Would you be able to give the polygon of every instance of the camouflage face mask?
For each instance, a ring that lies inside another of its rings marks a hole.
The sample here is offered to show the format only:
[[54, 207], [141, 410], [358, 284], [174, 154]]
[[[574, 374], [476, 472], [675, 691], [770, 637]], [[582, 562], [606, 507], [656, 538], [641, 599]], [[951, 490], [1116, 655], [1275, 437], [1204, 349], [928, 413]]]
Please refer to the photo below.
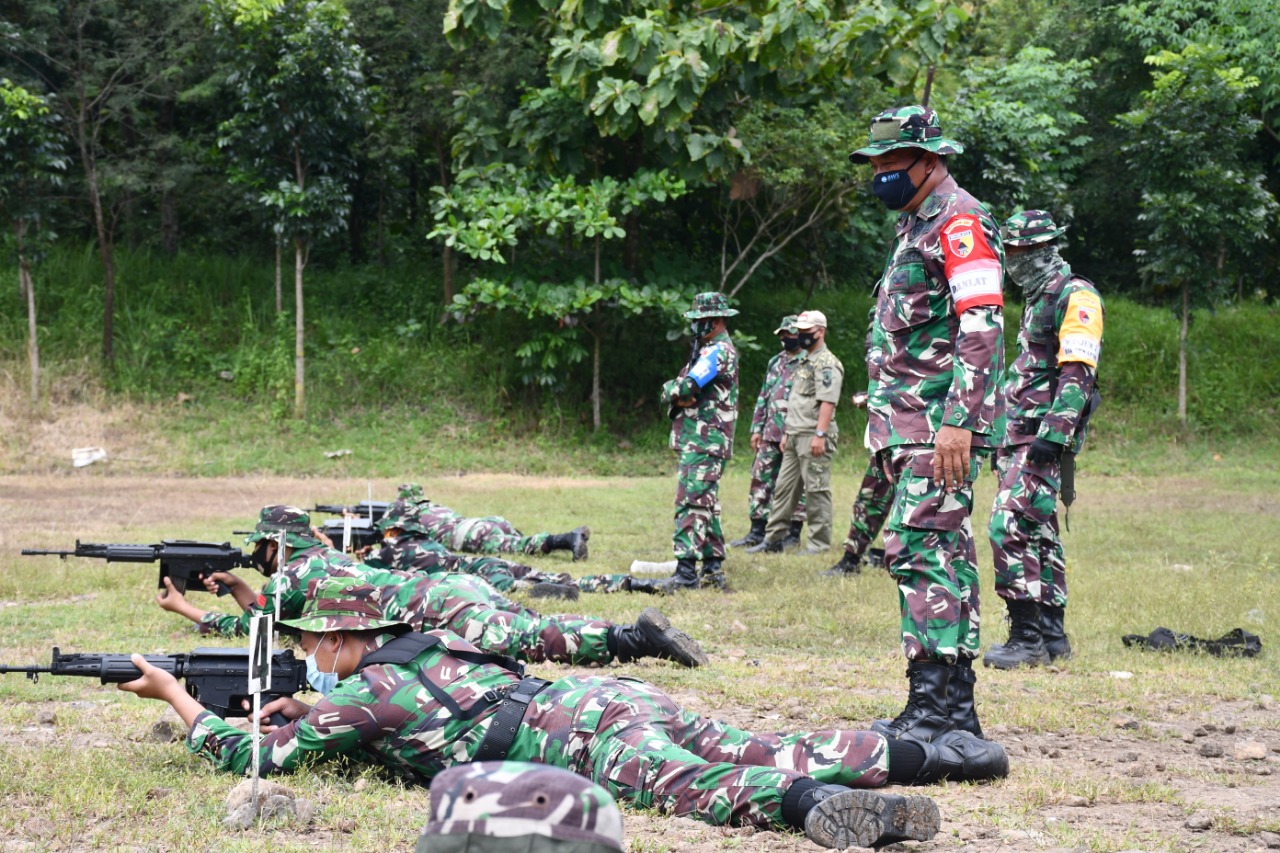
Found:
[[1005, 270], [1013, 282], [1021, 287], [1027, 300], [1035, 299], [1042, 293], [1045, 287], [1063, 264], [1057, 245], [1053, 243], [1048, 243], [1017, 254], [1010, 254], [1006, 257]]

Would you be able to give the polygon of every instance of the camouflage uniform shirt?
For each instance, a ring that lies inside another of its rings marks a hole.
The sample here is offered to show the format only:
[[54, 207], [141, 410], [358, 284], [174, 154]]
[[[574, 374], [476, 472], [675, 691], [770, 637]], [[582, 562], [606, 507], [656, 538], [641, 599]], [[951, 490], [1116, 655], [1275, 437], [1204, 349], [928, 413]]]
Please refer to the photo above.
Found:
[[667, 383], [665, 404], [673, 404], [679, 398], [694, 398], [695, 405], [675, 408], [670, 440], [671, 448], [679, 452], [694, 452], [725, 459], [731, 458], [739, 392], [737, 351], [727, 333], [721, 333], [702, 345], [699, 359], [692, 365], [686, 365], [674, 381]]
[[785, 351], [777, 354], [769, 361], [753, 413], [750, 432], [761, 436], [764, 443], [778, 444], [782, 441], [787, 410], [786, 400], [791, 387], [791, 368], [794, 362], [794, 355]]
[[998, 226], [985, 207], [947, 176], [914, 212], [899, 217], [893, 248], [878, 286], [873, 339], [884, 346], [878, 381], [871, 383], [868, 409], [870, 444], [874, 451], [897, 445], [932, 445], [942, 425], [961, 427], [973, 433], [973, 447], [988, 447], [998, 414], [997, 386], [1003, 369], [1003, 327], [1001, 286], [1003, 251]]
[[1004, 444], [1010, 446], [1026, 444], [1040, 437], [1079, 452], [1086, 435], [1077, 429], [1082, 411], [1093, 392], [1103, 336], [1104, 306], [1096, 287], [1086, 279], [1072, 274], [1070, 265], [1064, 264], [1039, 296], [1027, 302], [1018, 336], [1018, 355], [1010, 367], [1004, 388], [1008, 420]]

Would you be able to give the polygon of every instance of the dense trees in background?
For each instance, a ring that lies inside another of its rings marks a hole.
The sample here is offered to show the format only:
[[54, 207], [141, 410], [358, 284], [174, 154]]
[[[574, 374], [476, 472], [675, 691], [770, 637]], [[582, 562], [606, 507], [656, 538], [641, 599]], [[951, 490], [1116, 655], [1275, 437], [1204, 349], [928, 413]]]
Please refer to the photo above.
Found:
[[[285, 242], [295, 258], [296, 410], [303, 407], [303, 269], [307, 266], [433, 270], [417, 280], [447, 319], [505, 323], [529, 387], [562, 391], [573, 376], [599, 427], [603, 362], [625, 353], [628, 325], [670, 316], [692, 291], [714, 286], [739, 296], [780, 287], [866, 290], [879, 269], [886, 216], [864, 188], [869, 173], [845, 161], [880, 108], [929, 98], [951, 134], [967, 145], [952, 170], [1002, 217], [1023, 206], [1049, 207], [1071, 224], [1069, 257], [1107, 291], [1168, 303], [1189, 320], [1192, 307], [1277, 295], [1276, 196], [1280, 186], [1280, 23], [1271, 0], [735, 0], [361, 0], [0, 0], [0, 78], [46, 105], [44, 150], [68, 163], [57, 193], [41, 190], [40, 231], [95, 248], [102, 283], [88, 295], [102, 311], [100, 353], [108, 367], [116, 350], [115, 300], [132, 285], [116, 269], [117, 244], [166, 256], [251, 255], [266, 264]], [[19, 155], [15, 100], [5, 98], [1, 163]], [[20, 216], [9, 192], [4, 201], [11, 233]], [[54, 174], [36, 158], [23, 174]], [[312, 300], [311, 315], [337, 309]]]

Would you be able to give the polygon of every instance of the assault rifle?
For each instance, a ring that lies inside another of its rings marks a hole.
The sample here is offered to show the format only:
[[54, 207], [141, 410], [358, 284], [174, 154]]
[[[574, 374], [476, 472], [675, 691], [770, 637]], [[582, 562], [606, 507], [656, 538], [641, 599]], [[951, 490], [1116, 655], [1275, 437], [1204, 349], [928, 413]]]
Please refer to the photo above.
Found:
[[[159, 561], [158, 588], [165, 589], [164, 578], [170, 578], [175, 589], [184, 594], [189, 587], [204, 592], [203, 580], [216, 572], [226, 572], [236, 568], [253, 566], [251, 557], [226, 543], [219, 544], [186, 540], [165, 540], [158, 544], [110, 544], [82, 543], [77, 540], [75, 549], [70, 551], [23, 549], [21, 555], [55, 555], [63, 559], [69, 556], [104, 559], [108, 562], [150, 563]], [[231, 591], [225, 584], [219, 582], [217, 592], [220, 597]]]
[[343, 515], [350, 514], [374, 522], [381, 520], [390, 507], [390, 502], [366, 500], [354, 505], [319, 504], [307, 511], [336, 515]]
[[[187, 654], [143, 655], [148, 663], [184, 681], [186, 692], [210, 711], [223, 718], [248, 716], [243, 702], [253, 699], [248, 692], [249, 664], [249, 648], [198, 648]], [[50, 667], [18, 667], [0, 665], [0, 674], [23, 673], [35, 683], [40, 675], [95, 677], [103, 684], [120, 684], [138, 679], [143, 675], [127, 654], [62, 653], [54, 646]], [[291, 651], [279, 650], [271, 658], [271, 680], [261, 699], [262, 704], [283, 696], [291, 696], [307, 688], [306, 667]], [[272, 714], [270, 722], [278, 727], [289, 722], [281, 713]]]

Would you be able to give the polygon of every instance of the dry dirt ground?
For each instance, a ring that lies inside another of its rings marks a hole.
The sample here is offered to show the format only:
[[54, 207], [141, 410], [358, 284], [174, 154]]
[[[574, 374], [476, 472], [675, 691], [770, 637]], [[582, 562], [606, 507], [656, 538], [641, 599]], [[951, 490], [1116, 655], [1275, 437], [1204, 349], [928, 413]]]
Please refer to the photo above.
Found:
[[[988, 733], [1007, 748], [1015, 775], [1002, 783], [977, 786], [952, 784], [929, 789], [944, 813], [942, 830], [932, 842], [903, 844], [892, 850], [933, 851], [1202, 851], [1226, 853], [1280, 849], [1280, 835], [1273, 831], [1280, 819], [1280, 706], [1272, 697], [1280, 693], [1280, 683], [1272, 681], [1257, 700], [1222, 700], [1210, 706], [1189, 708], [1175, 701], [1141, 709], [1140, 716], [1116, 714], [1107, 731], [1096, 733], [1034, 733], [1003, 725], [988, 725]], [[254, 517], [263, 494], [330, 496], [349, 486], [349, 481], [297, 480], [276, 477], [181, 480], [181, 501], [149, 479], [122, 477], [97, 480], [98, 488], [86, 489], [83, 477], [0, 477], [5, 499], [0, 553], [11, 554], [19, 541], [54, 544], [78, 536], [91, 541], [160, 514], [177, 527], [217, 522], [231, 516]], [[815, 848], [801, 837], [784, 833], [711, 827], [694, 821], [627, 812], [626, 835], [633, 853], [716, 853], [728, 849], [790, 853], [811, 853]], [[713, 698], [678, 688], [671, 693], [684, 706], [751, 729], [793, 730], [810, 728], [810, 718], [797, 701], [761, 707], [729, 707]], [[479, 492], [546, 487], [548, 481], [500, 475], [468, 477], [467, 489]], [[314, 834], [285, 832], [293, 844], [350, 849], [339, 833], [318, 829]], [[1160, 791], [1147, 801], [1128, 802], [1111, 794], [1121, 786], [1148, 785]], [[38, 838], [0, 838], [0, 849], [48, 849]], [[48, 731], [26, 734], [10, 730], [2, 737], [57, 737]], [[591, 486], [597, 483], [557, 481], [556, 487]], [[375, 484], [375, 496], [389, 491], [390, 482]]]

